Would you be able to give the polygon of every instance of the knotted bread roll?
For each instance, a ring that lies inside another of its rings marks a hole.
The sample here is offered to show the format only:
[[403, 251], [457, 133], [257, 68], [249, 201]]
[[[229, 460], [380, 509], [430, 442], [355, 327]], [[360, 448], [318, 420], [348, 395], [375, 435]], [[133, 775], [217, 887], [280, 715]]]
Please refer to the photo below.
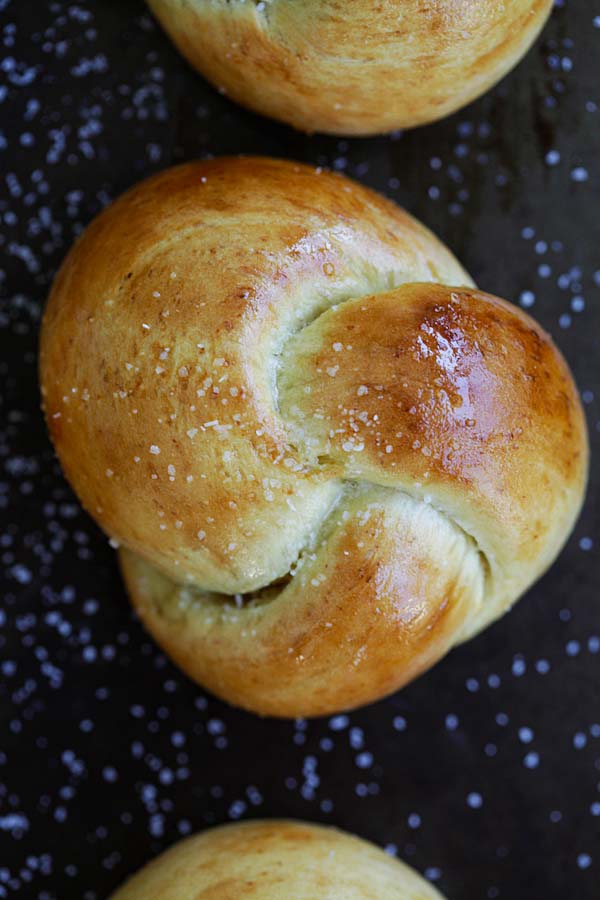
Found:
[[365, 704], [397, 689], [502, 614], [553, 561], [571, 528], [582, 501], [587, 463], [586, 433], [579, 399], [567, 366], [547, 335], [519, 308], [476, 290], [453, 256], [432, 234], [392, 203], [340, 176], [285, 162], [250, 157], [193, 163], [165, 171], [129, 191], [95, 220], [70, 252], [53, 286], [41, 337], [41, 376], [47, 421], [66, 474], [89, 511], [121, 548], [122, 568], [133, 604], [160, 645], [190, 676], [227, 701], [264, 714], [307, 717]]
[[112, 900], [238, 900], [248, 897], [257, 900], [399, 900], [442, 900], [441, 895], [412, 869], [370, 843], [334, 829], [297, 822], [272, 820], [250, 822], [213, 828], [177, 844], [141, 870], [113, 895]]
[[302, 130], [349, 134], [370, 134], [424, 124], [450, 114], [485, 92], [506, 74], [528, 50], [549, 15], [553, 0], [337, 0], [149, 0], [149, 5], [185, 58], [220, 90], [247, 107], [280, 120]]

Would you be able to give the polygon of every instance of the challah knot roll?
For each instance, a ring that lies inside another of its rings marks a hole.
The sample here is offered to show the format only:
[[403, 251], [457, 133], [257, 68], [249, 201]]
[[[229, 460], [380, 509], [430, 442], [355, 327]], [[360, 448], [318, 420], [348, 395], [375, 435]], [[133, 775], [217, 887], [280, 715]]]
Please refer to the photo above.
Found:
[[135, 187], [97, 218], [72, 250], [57, 277], [45, 316], [41, 344], [41, 375], [47, 421], [64, 470], [88, 510], [119, 545], [124, 576], [134, 605], [159, 644], [192, 678], [230, 702], [264, 714], [299, 716], [324, 714], [373, 701], [401, 686], [504, 612], [551, 563], [569, 533], [582, 501], [587, 463], [586, 432], [578, 395], [566, 365], [548, 336], [521, 310], [475, 289], [452, 255], [424, 228], [390, 202], [344, 178], [290, 163], [257, 158], [216, 160], [172, 168]]
[[424, 124], [451, 114], [485, 92], [511, 70], [531, 46], [551, 11], [551, 0], [333, 0], [149, 0], [149, 6], [186, 59], [222, 92], [243, 105], [308, 132], [366, 135]]
[[214, 828], [180, 842], [139, 871], [113, 895], [112, 900], [237, 900], [245, 896], [254, 900], [416, 900], [443, 900], [440, 894], [415, 871], [370, 843], [335, 829], [291, 821], [270, 820], [249, 822]]

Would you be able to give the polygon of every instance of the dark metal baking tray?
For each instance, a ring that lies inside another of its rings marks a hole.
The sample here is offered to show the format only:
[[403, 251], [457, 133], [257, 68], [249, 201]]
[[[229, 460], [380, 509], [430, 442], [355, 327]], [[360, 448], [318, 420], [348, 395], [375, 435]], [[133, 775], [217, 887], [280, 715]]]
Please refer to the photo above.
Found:
[[230, 708], [204, 693], [169, 664], [129, 611], [113, 551], [66, 485], [51, 449], [39, 408], [36, 357], [39, 318], [53, 274], [75, 236], [102, 206], [140, 178], [174, 162], [213, 154], [262, 153], [330, 166], [386, 193], [418, 216], [448, 243], [483, 288], [526, 306], [551, 333], [573, 367], [584, 400], [593, 448], [599, 444], [600, 227], [600, 9], [584, 0], [559, 1], [543, 35], [522, 64], [487, 96], [440, 124], [372, 140], [308, 137], [244, 111], [214, 91], [181, 60], [139, 0], [0, 0], [0, 31], [3, 37], [0, 96], [1, 338], [0, 541], [4, 595], [0, 611], [0, 896], [60, 900], [103, 900], [124, 877], [183, 834], [234, 818], [290, 816], [336, 824], [385, 846], [431, 877], [450, 898], [592, 899], [600, 897], [600, 609], [598, 602], [598, 467], [593, 467], [586, 508], [559, 560], [509, 615], [399, 694], [351, 715], [308, 722], [265, 721]]

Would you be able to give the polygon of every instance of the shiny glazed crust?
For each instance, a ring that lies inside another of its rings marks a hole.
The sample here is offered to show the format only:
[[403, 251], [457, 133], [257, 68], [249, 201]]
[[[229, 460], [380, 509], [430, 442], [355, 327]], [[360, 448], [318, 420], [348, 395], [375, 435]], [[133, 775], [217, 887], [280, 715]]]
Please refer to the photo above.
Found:
[[214, 828], [179, 843], [141, 870], [113, 895], [112, 900], [241, 900], [372, 900], [442, 900], [441, 895], [415, 871], [369, 843], [337, 830], [298, 822], [273, 820], [230, 825]]
[[504, 76], [528, 50], [550, 13], [552, 0], [321, 0], [149, 0], [149, 5], [185, 58], [220, 90], [247, 107], [280, 120], [302, 130], [350, 134], [370, 134], [424, 124], [450, 114], [482, 94]]
[[143, 621], [166, 651], [191, 677], [228, 701], [263, 714], [290, 716], [317, 715], [364, 704], [395, 690], [505, 611], [553, 561], [572, 526], [582, 501], [587, 467], [586, 431], [578, 396], [566, 365], [549, 338], [527, 315], [505, 302], [478, 291], [445, 247], [401, 209], [347, 179], [289, 163], [256, 158], [218, 160], [173, 168], [132, 189], [93, 222], [67, 258], [56, 280], [45, 317], [41, 342], [41, 377], [47, 421], [64, 470], [91, 514], [122, 547], [120, 558], [129, 593]]

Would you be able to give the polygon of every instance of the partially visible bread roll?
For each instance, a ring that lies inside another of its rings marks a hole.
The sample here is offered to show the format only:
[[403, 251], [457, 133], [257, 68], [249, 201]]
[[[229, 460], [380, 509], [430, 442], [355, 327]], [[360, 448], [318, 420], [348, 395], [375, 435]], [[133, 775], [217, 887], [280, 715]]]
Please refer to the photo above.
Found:
[[184, 56], [221, 91], [243, 105], [305, 131], [355, 135], [365, 135], [424, 124], [450, 114], [483, 93], [507, 73], [527, 51], [549, 15], [553, 0], [328, 0], [149, 0], [149, 5]]
[[129, 593], [143, 621], [171, 657], [194, 679], [229, 702], [263, 714], [301, 716], [325, 714], [371, 702], [400, 687], [503, 613], [554, 560], [581, 506], [587, 470], [586, 430], [578, 394], [566, 364], [548, 336], [520, 309], [475, 289], [463, 269], [435, 237], [395, 205], [343, 177], [284, 162], [256, 159], [223, 159], [177, 167], [138, 185], [97, 218], [72, 250], [57, 277], [47, 309], [41, 339], [41, 377], [47, 421], [64, 470], [91, 514], [121, 547], [121, 562]]
[[441, 895], [415, 871], [367, 842], [334, 829], [297, 822], [272, 820], [229, 825], [209, 830], [179, 843], [137, 873], [113, 895], [112, 900], [251, 900], [441, 900]]

